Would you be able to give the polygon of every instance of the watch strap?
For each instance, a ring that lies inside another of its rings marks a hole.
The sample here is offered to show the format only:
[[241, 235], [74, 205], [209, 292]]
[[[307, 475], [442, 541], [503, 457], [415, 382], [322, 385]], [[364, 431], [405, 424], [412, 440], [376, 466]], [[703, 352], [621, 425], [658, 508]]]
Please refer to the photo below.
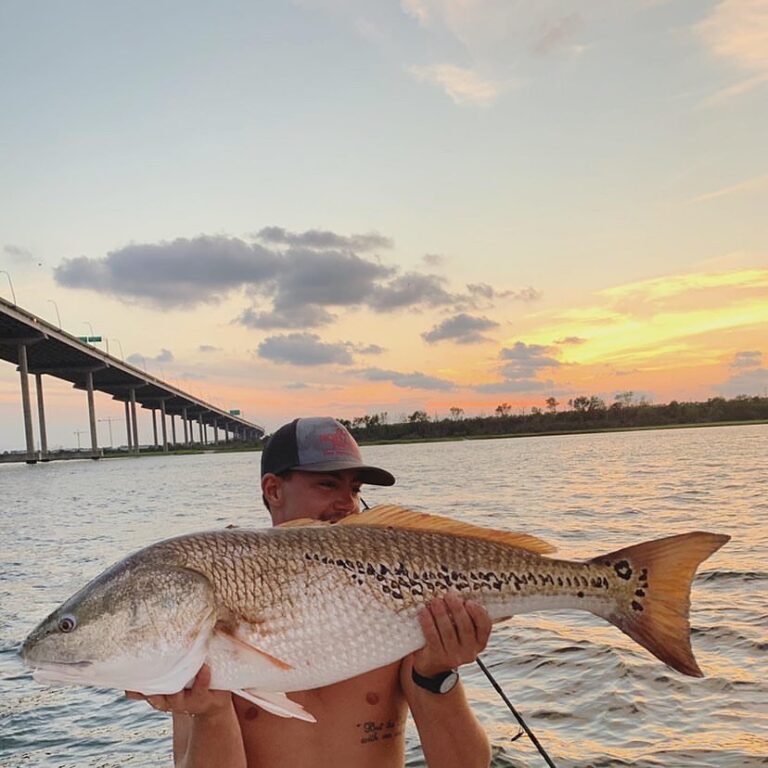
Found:
[[450, 669], [432, 676], [427, 677], [419, 674], [414, 667], [412, 667], [411, 676], [414, 683], [421, 688], [436, 694], [443, 694], [447, 693], [454, 688], [459, 679], [458, 671], [455, 669]]

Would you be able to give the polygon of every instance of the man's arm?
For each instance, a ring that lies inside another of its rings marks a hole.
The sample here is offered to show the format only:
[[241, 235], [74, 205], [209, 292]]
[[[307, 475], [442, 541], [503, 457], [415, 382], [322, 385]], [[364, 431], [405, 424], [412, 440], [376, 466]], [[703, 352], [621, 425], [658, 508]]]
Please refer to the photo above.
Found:
[[450, 692], [443, 694], [433, 693], [418, 686], [412, 680], [412, 670], [425, 677], [430, 677], [474, 660], [486, 646], [491, 628], [491, 620], [484, 608], [472, 602], [465, 603], [459, 595], [449, 594], [446, 598], [433, 600], [419, 617], [426, 640], [425, 647], [405, 659], [401, 667], [401, 684], [416, 724], [428, 767], [437, 768], [488, 768], [491, 758], [490, 742], [468, 703], [460, 681]]
[[231, 695], [228, 691], [209, 691], [210, 671], [204, 664], [196, 678], [192, 687], [175, 694], [146, 696], [133, 692], [127, 692], [128, 698], [146, 700], [154, 709], [173, 714], [173, 749], [174, 765], [178, 768], [243, 768], [247, 767], [242, 735]]

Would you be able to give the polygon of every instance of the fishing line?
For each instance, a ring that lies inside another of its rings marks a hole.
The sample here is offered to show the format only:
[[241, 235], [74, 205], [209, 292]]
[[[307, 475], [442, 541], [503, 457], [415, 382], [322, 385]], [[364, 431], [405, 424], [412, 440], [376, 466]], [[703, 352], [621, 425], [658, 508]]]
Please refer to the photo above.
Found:
[[[551, 768], [558, 768], [549, 756], [533, 732], [526, 723], [523, 718], [510, 701], [501, 687], [492, 675], [479, 656], [475, 660], [494, 688], [510, 710], [518, 722], [522, 730], [510, 740], [514, 742], [525, 732], [544, 759], [547, 764]], [[360, 500], [365, 510], [371, 509], [361, 496]]]
[[478, 665], [517, 720], [520, 725], [544, 759], [547, 764], [551, 768], [557, 768], [533, 732], [528, 726], [520, 714], [512, 704], [498, 683], [484, 664], [479, 656], [475, 659]]

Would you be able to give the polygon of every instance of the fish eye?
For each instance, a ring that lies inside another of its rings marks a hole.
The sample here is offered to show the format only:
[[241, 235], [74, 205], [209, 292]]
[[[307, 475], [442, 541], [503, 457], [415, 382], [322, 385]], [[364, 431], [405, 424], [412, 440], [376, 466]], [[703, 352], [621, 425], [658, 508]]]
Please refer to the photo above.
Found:
[[58, 629], [63, 633], [68, 633], [74, 630], [77, 624], [75, 616], [69, 615], [65, 615], [59, 619], [58, 624]]

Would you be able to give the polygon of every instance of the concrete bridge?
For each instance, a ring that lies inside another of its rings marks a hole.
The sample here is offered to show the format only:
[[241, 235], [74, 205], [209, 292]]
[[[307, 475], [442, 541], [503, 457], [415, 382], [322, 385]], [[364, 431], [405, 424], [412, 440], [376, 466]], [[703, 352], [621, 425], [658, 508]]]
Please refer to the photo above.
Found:
[[[94, 391], [103, 392], [124, 403], [128, 451], [139, 453], [137, 405], [152, 412], [155, 445], [165, 451], [174, 446], [219, 444], [220, 435], [226, 443], [231, 440], [254, 441], [264, 436], [264, 428], [205, 402], [139, 369], [96, 348], [14, 304], [0, 298], [0, 359], [16, 365], [20, 375], [21, 405], [24, 417], [26, 451], [15, 458], [30, 463], [66, 458], [100, 457], [104, 454], [98, 445]], [[90, 449], [73, 452], [49, 452], [47, 443], [43, 381], [44, 374], [71, 382], [75, 388], [85, 391], [90, 429]], [[36, 448], [35, 442], [30, 377], [35, 377], [40, 446]], [[195, 425], [198, 433], [197, 444], [194, 438]], [[158, 434], [157, 413], [161, 430]], [[177, 416], [181, 422], [177, 431]]]

